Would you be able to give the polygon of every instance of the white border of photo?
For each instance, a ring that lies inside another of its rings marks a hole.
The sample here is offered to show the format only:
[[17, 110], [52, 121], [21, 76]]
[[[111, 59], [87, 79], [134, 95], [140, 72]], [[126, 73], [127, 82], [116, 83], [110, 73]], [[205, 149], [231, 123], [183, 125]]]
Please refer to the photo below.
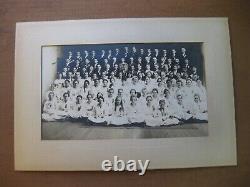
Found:
[[[16, 28], [15, 75], [15, 170], [22, 170], [95, 170], [101, 170], [101, 162], [107, 159], [112, 160], [115, 155], [124, 160], [150, 160], [149, 169], [180, 168], [214, 166], [236, 165], [236, 145], [233, 83], [231, 55], [229, 31], [227, 18], [133, 18], [129, 19], [74, 20], [66, 21], [36, 22], [17, 23]], [[41, 46], [51, 45], [91, 44], [114, 43], [150, 43], [153, 42], [203, 42], [203, 49], [205, 66], [206, 84], [208, 99], [208, 123], [209, 135], [205, 137], [189, 137], [146, 139], [123, 139], [101, 140], [41, 140]]]

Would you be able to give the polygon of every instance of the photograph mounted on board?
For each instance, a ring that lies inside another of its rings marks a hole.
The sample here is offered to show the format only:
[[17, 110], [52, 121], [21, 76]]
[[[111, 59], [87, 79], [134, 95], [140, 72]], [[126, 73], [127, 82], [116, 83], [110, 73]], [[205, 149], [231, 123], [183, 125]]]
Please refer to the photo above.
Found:
[[149, 169], [185, 168], [223, 166], [232, 166], [237, 165], [236, 137], [234, 94], [230, 40], [228, 18], [125, 18], [123, 19], [101, 19], [30, 22], [17, 23], [16, 27], [15, 52], [15, 108], [14, 114], [15, 156], [15, 170], [36, 171], [91, 171], [102, 170], [102, 164], [104, 160], [113, 160], [116, 156], [125, 161], [134, 160], [150, 160]]

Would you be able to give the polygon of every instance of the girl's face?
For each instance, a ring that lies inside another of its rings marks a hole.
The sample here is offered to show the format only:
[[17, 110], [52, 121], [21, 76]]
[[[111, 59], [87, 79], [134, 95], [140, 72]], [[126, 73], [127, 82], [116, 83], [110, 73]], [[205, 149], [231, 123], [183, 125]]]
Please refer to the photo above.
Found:
[[53, 100], [54, 96], [54, 93], [50, 92], [48, 98], [49, 96], [49, 100]]
[[119, 96], [116, 100], [116, 104], [117, 106], [121, 105], [121, 98]]
[[103, 94], [102, 93], [98, 92], [97, 96], [98, 98], [103, 96]]
[[156, 90], [153, 90], [153, 96], [156, 97], [158, 93], [157, 92]]
[[87, 82], [84, 82], [84, 86], [87, 87], [89, 86], [89, 82], [85, 81]]
[[198, 103], [200, 99], [198, 95], [196, 95], [194, 96], [194, 100], [197, 104]]
[[106, 87], [107, 87], [108, 83], [106, 80], [104, 81], [103, 82], [103, 86]]
[[90, 101], [92, 100], [92, 95], [88, 94], [87, 96], [87, 100]]
[[68, 96], [69, 98], [68, 94], [65, 94], [64, 96], [64, 100], [67, 101], [68, 101]]
[[180, 88], [181, 88], [182, 84], [179, 80], [177, 83], [177, 87]]
[[168, 98], [170, 94], [169, 90], [168, 92], [167, 90], [164, 94], [166, 98]]
[[163, 83], [162, 82], [158, 82], [158, 87], [164, 86], [163, 85]]
[[75, 81], [73, 86], [75, 87], [73, 88], [77, 88], [78, 84], [78, 83], [79, 82]]
[[152, 101], [152, 97], [148, 97], [146, 101], [148, 102], [146, 103], [151, 103]]
[[160, 104], [160, 108], [164, 108], [165, 106], [165, 102], [164, 101], [160, 101], [159, 106]]
[[191, 81], [189, 80], [187, 80], [186, 83], [187, 86], [191, 86]]
[[131, 90], [131, 96], [136, 96], [136, 91], [135, 90]]
[[82, 99], [81, 97], [76, 97], [76, 99], [77, 103], [81, 103]]
[[178, 96], [177, 97], [178, 102], [180, 102], [181, 104], [182, 100], [182, 96], [180, 95]]
[[112, 96], [113, 96], [114, 92], [114, 90], [112, 89], [110, 90], [109, 91], [109, 95]]
[[65, 87], [68, 88], [70, 83], [68, 82], [70, 81], [65, 81]]
[[167, 87], [170, 87], [168, 88], [172, 87], [172, 82], [171, 81], [167, 81]]

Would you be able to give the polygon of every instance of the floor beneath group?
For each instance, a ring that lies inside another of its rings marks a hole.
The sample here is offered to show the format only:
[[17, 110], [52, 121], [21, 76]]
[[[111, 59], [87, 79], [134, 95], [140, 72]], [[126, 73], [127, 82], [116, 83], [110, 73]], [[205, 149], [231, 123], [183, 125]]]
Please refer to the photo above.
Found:
[[185, 124], [168, 127], [164, 126], [165, 127], [148, 127], [144, 128], [138, 127], [117, 127], [95, 126], [88, 126], [78, 122], [42, 122], [42, 140], [75, 140], [98, 139], [128, 139], [135, 138], [133, 139], [140, 138], [157, 138], [180, 137], [191, 137], [208, 136], [208, 123], [192, 124]]

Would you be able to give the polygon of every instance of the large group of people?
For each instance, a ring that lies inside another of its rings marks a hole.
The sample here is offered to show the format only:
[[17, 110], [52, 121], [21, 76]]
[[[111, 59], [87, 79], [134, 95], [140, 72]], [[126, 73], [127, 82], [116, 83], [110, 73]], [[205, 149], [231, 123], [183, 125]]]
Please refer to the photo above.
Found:
[[112, 125], [130, 125], [132, 126], [136, 124], [145, 126], [165, 126], [181, 124], [188, 122], [208, 122], [206, 90], [201, 76], [197, 67], [190, 60], [190, 51], [187, 51], [184, 47], [179, 49], [147, 49], [143, 48], [139, 49], [135, 46], [131, 47], [125, 47], [113, 49], [101, 49], [89, 51], [69, 51], [60, 62], [63, 66], [59, 69], [57, 78], [52, 84], [50, 89], [46, 94], [46, 98], [43, 104], [42, 120], [47, 121], [70, 120], [78, 120], [93, 125], [97, 124]]

